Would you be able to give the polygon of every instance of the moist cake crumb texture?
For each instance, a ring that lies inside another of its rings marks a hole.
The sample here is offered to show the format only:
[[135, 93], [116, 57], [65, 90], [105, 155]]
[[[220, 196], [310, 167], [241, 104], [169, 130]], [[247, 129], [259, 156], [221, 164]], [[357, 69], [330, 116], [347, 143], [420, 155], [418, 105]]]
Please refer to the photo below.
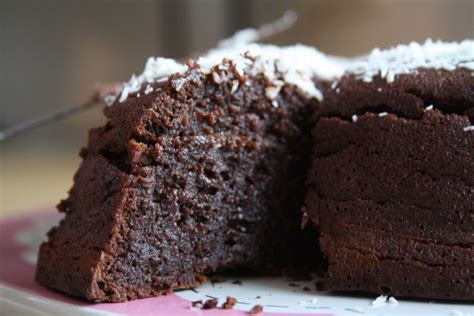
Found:
[[[121, 301], [168, 293], [175, 289], [194, 287], [206, 281], [206, 274], [219, 270], [246, 268], [265, 273], [276, 274], [314, 269], [319, 253], [311, 229], [301, 230], [299, 213], [304, 200], [304, 184], [311, 148], [310, 121], [318, 102], [293, 85], [283, 85], [275, 99], [280, 106], [275, 107], [265, 95], [270, 80], [261, 74], [247, 76], [236, 92], [231, 93], [233, 80], [242, 81], [241, 75], [233, 65], [227, 64], [218, 72], [232, 80], [216, 81], [212, 73], [203, 74], [199, 65], [190, 65], [186, 73], [173, 75], [165, 81], [152, 83], [154, 92], [129, 97], [123, 102], [118, 101], [104, 110], [108, 120], [105, 126], [91, 130], [87, 148], [82, 151], [83, 162], [75, 176], [75, 183], [68, 198], [58, 206], [66, 215], [65, 219], [49, 233], [49, 241], [41, 246], [36, 278], [42, 283], [70, 294], [96, 301]], [[183, 85], [177, 91], [176, 81]]]

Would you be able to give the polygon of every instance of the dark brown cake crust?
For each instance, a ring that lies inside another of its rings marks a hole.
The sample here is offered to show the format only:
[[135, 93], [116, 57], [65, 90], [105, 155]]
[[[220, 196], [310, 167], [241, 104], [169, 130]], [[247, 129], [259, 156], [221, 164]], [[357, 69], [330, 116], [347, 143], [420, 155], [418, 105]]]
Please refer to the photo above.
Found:
[[83, 160], [68, 198], [58, 208], [66, 214], [65, 219], [49, 233], [49, 240], [41, 246], [36, 277], [40, 283], [67, 293], [96, 301], [121, 301], [167, 293], [175, 289], [196, 286], [206, 280], [205, 274], [224, 269], [244, 267], [267, 273], [280, 273], [292, 265], [315, 264], [311, 259], [318, 251], [311, 251], [309, 258], [305, 253], [316, 246], [312, 241], [312, 233], [300, 229], [300, 211], [304, 198], [304, 179], [308, 168], [311, 145], [310, 122], [315, 103], [305, 97], [293, 86], [284, 86], [277, 98], [277, 106], [265, 97], [266, 80], [262, 77], [242, 78], [231, 67], [225, 75], [240, 81], [239, 90], [232, 91], [232, 82], [216, 83], [211, 75], [202, 75], [196, 65], [185, 74], [173, 76], [166, 82], [153, 86], [157, 90], [141, 97], [131, 96], [125, 101], [106, 108], [107, 124], [90, 132], [88, 148], [82, 151]]
[[[399, 76], [392, 84], [378, 77], [368, 84], [349, 75], [342, 78], [334, 89], [328, 91], [318, 114], [318, 121], [313, 131], [315, 142], [312, 167], [307, 180], [307, 195], [304, 211], [304, 223], [311, 221], [319, 230], [319, 242], [328, 264], [328, 272], [322, 285], [325, 290], [361, 291], [392, 294], [396, 296], [421, 297], [436, 299], [474, 300], [474, 131], [463, 130], [474, 122], [474, 79], [469, 71], [460, 69], [452, 72], [420, 69], [417, 74]], [[435, 110], [424, 110], [432, 104]], [[354, 123], [350, 117], [357, 113]]]

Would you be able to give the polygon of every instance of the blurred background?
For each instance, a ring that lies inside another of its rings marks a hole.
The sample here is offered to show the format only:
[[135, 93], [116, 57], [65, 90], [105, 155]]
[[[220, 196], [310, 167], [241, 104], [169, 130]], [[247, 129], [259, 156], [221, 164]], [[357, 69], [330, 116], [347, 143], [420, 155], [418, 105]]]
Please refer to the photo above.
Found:
[[[132, 73], [140, 73], [148, 56], [184, 58], [212, 47], [221, 39], [242, 28], [258, 26], [276, 19], [289, 9], [295, 10], [299, 17], [295, 27], [285, 32], [268, 38], [268, 42], [283, 45], [301, 43], [314, 46], [327, 53], [349, 56], [364, 54], [376, 46], [383, 48], [413, 40], [423, 41], [427, 38], [455, 41], [474, 37], [474, 0], [296, 0], [155, 0], [78, 0], [74, 1], [32, 0], [0, 1], [0, 63], [1, 129], [55, 110], [84, 102], [91, 93], [96, 83], [127, 81]], [[50, 207], [66, 196], [79, 162], [78, 151], [86, 142], [88, 129], [105, 122], [99, 107], [59, 122], [42, 127], [0, 143], [0, 216]]]

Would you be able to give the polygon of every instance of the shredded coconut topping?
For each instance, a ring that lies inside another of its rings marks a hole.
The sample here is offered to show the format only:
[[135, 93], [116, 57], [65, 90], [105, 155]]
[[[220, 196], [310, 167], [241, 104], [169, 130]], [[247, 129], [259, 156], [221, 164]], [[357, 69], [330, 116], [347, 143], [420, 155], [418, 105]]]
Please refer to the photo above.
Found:
[[466, 68], [470, 70], [474, 73], [474, 40], [465, 40], [459, 43], [455, 42], [450, 43], [439, 41], [434, 42], [429, 38], [423, 45], [415, 42], [405, 45], [399, 45], [386, 50], [375, 49], [366, 57], [355, 61], [347, 70], [367, 82], [371, 82], [374, 76], [379, 75], [387, 80], [387, 82], [393, 82], [397, 75], [415, 72], [419, 68], [427, 68], [442, 69], [451, 71], [457, 68]]
[[138, 76], [132, 75], [131, 79], [126, 83], [124, 84], [123, 89], [120, 95], [119, 102], [125, 101], [131, 93], [132, 94], [138, 92], [145, 83], [152, 83], [161, 78], [166, 77], [174, 73], [184, 72], [186, 69], [185, 65], [178, 63], [172, 59], [158, 57], [156, 58], [150, 57], [147, 61], [145, 68], [142, 74]]
[[[278, 95], [282, 86], [286, 84], [294, 85], [309, 96], [322, 100], [323, 96], [321, 91], [315, 86], [314, 79], [331, 80], [338, 78], [346, 71], [355, 74], [357, 78], [370, 82], [374, 76], [378, 75], [390, 82], [394, 81], [397, 75], [416, 72], [418, 68], [429, 68], [451, 70], [458, 68], [465, 68], [471, 70], [474, 76], [474, 40], [465, 40], [459, 43], [435, 42], [428, 40], [423, 44], [413, 42], [407, 45], [399, 45], [387, 50], [374, 49], [367, 57], [351, 60], [325, 55], [314, 48], [302, 45], [280, 47], [272, 45], [251, 43], [259, 38], [263, 34], [262, 30], [247, 29], [237, 33], [229, 39], [220, 42], [217, 49], [211, 50], [196, 61], [203, 75], [210, 74], [216, 83], [221, 83], [232, 80], [231, 85], [232, 93], [236, 92], [241, 84], [248, 85], [252, 83], [245, 78], [262, 74], [269, 83], [264, 94], [270, 100], [274, 100]], [[150, 57], [142, 74], [133, 77], [124, 85], [118, 99], [120, 103], [125, 101], [129, 95], [136, 93], [146, 84], [165, 81], [173, 74], [183, 74], [188, 70], [188, 66], [171, 59]], [[188, 80], [184, 78], [179, 78], [173, 81], [174, 88], [179, 91]], [[229, 76], [228, 72], [231, 65], [237, 74], [239, 81], [233, 76]], [[332, 89], [337, 88], [337, 82], [333, 82]], [[147, 86], [145, 94], [152, 92]], [[109, 98], [107, 103], [112, 103], [113, 99]]]
[[[219, 48], [211, 50], [205, 55], [197, 60], [200, 70], [204, 74], [211, 74], [213, 79], [218, 84], [232, 79], [228, 77], [222, 77], [221, 72], [215, 69], [227, 71], [231, 63], [238, 75], [243, 78], [247, 75], [252, 76], [263, 75], [269, 84], [265, 92], [268, 99], [273, 100], [278, 95], [281, 88], [284, 84], [291, 84], [296, 86], [309, 96], [322, 100], [323, 96], [321, 91], [314, 84], [313, 79], [332, 80], [342, 75], [348, 66], [349, 61], [342, 58], [328, 56], [311, 47], [300, 45], [281, 47], [265, 44], [248, 43], [258, 39], [259, 34], [256, 30], [249, 29], [239, 32], [231, 38], [220, 43]], [[131, 79], [125, 84], [119, 98], [119, 102], [125, 101], [129, 95], [138, 92], [145, 83], [161, 82], [173, 74], [184, 74], [189, 67], [172, 59], [149, 57], [142, 74], [138, 76], [133, 75]], [[175, 89], [179, 90], [185, 83], [184, 78]], [[239, 88], [237, 84], [233, 83], [232, 91], [235, 92]]]
[[[344, 59], [328, 56], [311, 47], [300, 45], [281, 47], [272, 45], [256, 44], [253, 43], [249, 44], [239, 44], [235, 47], [211, 50], [207, 55], [199, 59], [198, 63], [204, 73], [209, 72], [209, 70], [224, 59], [228, 59], [234, 64], [237, 72], [243, 76], [247, 74], [254, 76], [262, 73], [271, 84], [271, 88], [284, 84], [294, 84], [310, 96], [322, 99], [322, 93], [314, 85], [313, 79], [332, 80], [340, 76], [344, 72], [347, 67], [348, 61]], [[274, 92], [269, 94], [276, 96]]]

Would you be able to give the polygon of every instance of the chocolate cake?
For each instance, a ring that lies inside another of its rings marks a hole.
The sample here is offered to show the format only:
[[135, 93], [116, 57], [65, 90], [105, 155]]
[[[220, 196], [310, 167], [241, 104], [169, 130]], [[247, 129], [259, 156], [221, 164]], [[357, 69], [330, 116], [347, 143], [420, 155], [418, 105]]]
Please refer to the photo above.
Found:
[[143, 73], [126, 83], [119, 94], [106, 97], [106, 125], [90, 131], [88, 145], [80, 152], [83, 159], [68, 198], [57, 207], [66, 217], [48, 233], [48, 240], [40, 248], [36, 279], [48, 287], [93, 301], [114, 302], [164, 294], [204, 283], [208, 273], [230, 269], [250, 269], [259, 273], [279, 274], [325, 267], [325, 277], [320, 286], [326, 290], [359, 291], [423, 298], [474, 300], [474, 42], [433, 43], [402, 45], [386, 51], [375, 50], [369, 56], [349, 62], [324, 55], [306, 46], [281, 47], [231, 41], [196, 60], [184, 64], [165, 58], [150, 58]]
[[347, 74], [335, 82], [325, 95], [313, 129], [314, 145], [312, 165], [307, 182], [307, 195], [304, 210], [304, 222], [313, 224], [319, 230], [319, 243], [327, 261], [326, 279], [319, 285], [326, 290], [361, 291], [402, 296], [441, 299], [474, 300], [474, 45], [472, 41], [451, 44], [427, 41], [424, 45], [404, 45], [385, 51], [376, 50], [368, 57], [351, 65]]
[[301, 230], [301, 208], [304, 201], [304, 183], [310, 161], [312, 116], [323, 94], [319, 82], [341, 75], [343, 68], [339, 62], [325, 56], [314, 49], [302, 46], [279, 48], [268, 45], [249, 44], [244, 47], [222, 48], [186, 65], [168, 59], [150, 58], [143, 73], [125, 84], [120, 95], [107, 98], [111, 105], [105, 108], [106, 125], [90, 131], [88, 146], [81, 151], [82, 163], [75, 176], [68, 198], [60, 203], [59, 210], [66, 214], [62, 222], [48, 233], [49, 240], [40, 247], [36, 278], [40, 283], [57, 290], [94, 301], [116, 302], [168, 293], [174, 290], [196, 286], [205, 281], [207, 273], [228, 269], [246, 268], [263, 273], [284, 273], [290, 269], [315, 268], [318, 252], [312, 229]]

